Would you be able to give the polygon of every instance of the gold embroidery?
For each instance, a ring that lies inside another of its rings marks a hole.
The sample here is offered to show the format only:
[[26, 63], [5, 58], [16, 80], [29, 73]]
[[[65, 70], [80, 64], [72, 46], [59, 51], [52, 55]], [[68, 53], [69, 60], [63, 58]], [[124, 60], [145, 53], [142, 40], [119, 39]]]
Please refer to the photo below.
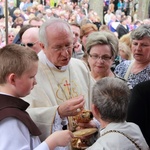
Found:
[[[67, 71], [69, 72], [68, 75], [69, 79], [66, 77], [62, 78], [61, 82], [60, 80], [59, 82], [51, 68], [47, 65], [49, 69], [51, 72], [52, 76], [54, 80], [51, 82], [55, 81], [53, 82], [56, 82], [56, 84], [52, 86], [52, 88], [54, 92], [57, 95], [55, 95], [57, 100], [62, 101], [70, 99], [74, 97], [76, 97], [80, 95], [81, 95], [81, 91], [80, 87], [76, 82], [72, 80], [70, 73], [70, 69]], [[55, 89], [54, 87], [55, 85]]]

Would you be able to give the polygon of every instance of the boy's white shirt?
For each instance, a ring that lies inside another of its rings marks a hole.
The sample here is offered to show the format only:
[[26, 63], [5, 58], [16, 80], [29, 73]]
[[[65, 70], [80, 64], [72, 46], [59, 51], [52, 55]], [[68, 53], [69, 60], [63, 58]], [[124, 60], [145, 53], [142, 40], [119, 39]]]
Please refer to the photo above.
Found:
[[19, 120], [13, 117], [10, 117], [6, 118], [1, 121], [0, 122], [0, 134], [1, 132], [0, 139], [1, 143], [0, 146], [0, 150], [15, 150], [24, 149], [43, 150], [49, 150], [49, 148], [45, 141], [41, 143], [39, 137], [37, 136], [32, 136], [29, 132], [28, 128]]

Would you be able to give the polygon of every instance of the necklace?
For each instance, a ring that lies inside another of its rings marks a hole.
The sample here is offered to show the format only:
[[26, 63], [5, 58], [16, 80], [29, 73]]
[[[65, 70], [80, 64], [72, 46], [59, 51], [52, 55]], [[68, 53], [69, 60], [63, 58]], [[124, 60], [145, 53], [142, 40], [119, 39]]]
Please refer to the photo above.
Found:
[[140, 146], [135, 142], [136, 141], [124, 133], [120, 131], [116, 130], [110, 130], [108, 131], [107, 131], [100, 136], [101, 137], [109, 133], [113, 133], [111, 132], [122, 134], [124, 136], [133, 143], [138, 150], [141, 150]]

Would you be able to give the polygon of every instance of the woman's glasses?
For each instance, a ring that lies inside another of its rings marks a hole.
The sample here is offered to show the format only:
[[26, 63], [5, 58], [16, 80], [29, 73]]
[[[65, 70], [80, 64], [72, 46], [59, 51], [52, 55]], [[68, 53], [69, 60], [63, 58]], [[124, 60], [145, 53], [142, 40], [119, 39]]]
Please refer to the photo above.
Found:
[[22, 43], [19, 45], [26, 47], [24, 46], [32, 47], [39, 41], [37, 41], [33, 43], [28, 43], [24, 44], [26, 43]]
[[100, 56], [96, 54], [89, 54], [89, 55], [92, 59], [98, 61], [96, 60], [102, 59], [100, 60], [107, 61], [109, 60], [113, 57], [105, 55], [101, 56]]

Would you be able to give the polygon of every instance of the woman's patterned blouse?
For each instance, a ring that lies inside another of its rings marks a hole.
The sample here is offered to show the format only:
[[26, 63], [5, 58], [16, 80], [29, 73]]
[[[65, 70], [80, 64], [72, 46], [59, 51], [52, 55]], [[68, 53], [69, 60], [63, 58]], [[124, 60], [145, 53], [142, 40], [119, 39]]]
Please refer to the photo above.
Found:
[[[132, 73], [129, 73], [129, 74], [127, 81], [130, 86], [131, 84], [131, 88], [132, 88], [137, 84], [144, 81], [150, 80], [150, 64], [146, 67], [140, 72], [136, 74]], [[130, 65], [132, 61], [130, 60], [125, 61], [121, 62], [118, 66], [116, 66], [114, 73], [119, 76], [119, 77], [124, 78], [128, 68]]]

